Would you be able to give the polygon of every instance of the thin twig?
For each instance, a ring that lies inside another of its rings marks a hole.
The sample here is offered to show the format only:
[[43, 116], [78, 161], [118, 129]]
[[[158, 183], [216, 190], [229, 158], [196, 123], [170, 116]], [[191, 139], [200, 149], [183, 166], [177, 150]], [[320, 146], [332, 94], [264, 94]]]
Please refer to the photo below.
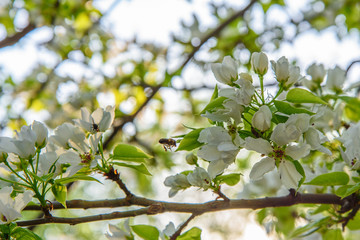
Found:
[[194, 219], [195, 217], [199, 215], [200, 214], [193, 214], [182, 224], [170, 238], [170, 240], [176, 240], [176, 239], [181, 233], [184, 228], [188, 225], [190, 221]]

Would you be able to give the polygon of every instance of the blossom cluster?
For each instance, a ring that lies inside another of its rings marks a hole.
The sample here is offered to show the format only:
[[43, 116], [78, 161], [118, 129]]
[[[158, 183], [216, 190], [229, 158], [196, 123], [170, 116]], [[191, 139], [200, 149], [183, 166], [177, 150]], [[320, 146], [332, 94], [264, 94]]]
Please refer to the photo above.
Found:
[[[81, 108], [81, 118], [74, 120], [74, 124], [66, 123], [59, 126], [54, 130], [54, 133], [50, 137], [48, 128], [42, 122], [34, 121], [30, 126], [24, 126], [16, 133], [14, 137], [0, 137], [0, 143], [1, 167], [7, 171], [9, 176], [16, 176], [14, 180], [0, 179], [6, 182], [23, 187], [25, 189], [23, 193], [14, 192], [17, 196], [13, 200], [10, 196], [14, 191], [13, 187], [3, 187], [0, 191], [0, 213], [2, 222], [10, 222], [15, 220], [21, 216], [21, 210], [32, 200], [33, 196], [37, 198], [41, 204], [46, 204], [46, 200], [45, 195], [48, 190], [56, 185], [56, 179], [63, 179], [73, 176], [83, 169], [93, 169], [99, 166], [99, 162], [101, 158], [99, 150], [103, 133], [111, 126], [114, 119], [114, 107], [109, 106], [105, 109], [99, 108], [91, 114], [86, 108]], [[38, 181], [44, 181], [41, 185]]]
[[[201, 113], [201, 116], [206, 117], [213, 126], [193, 131], [183, 137], [188, 146], [191, 140], [196, 147], [182, 147], [182, 140], [178, 149], [192, 151], [207, 164], [199, 165], [197, 161], [195, 170], [177, 174], [169, 177], [164, 181], [165, 185], [171, 188], [168, 196], [173, 197], [178, 191], [193, 186], [207, 190], [209, 186], [213, 189], [217, 187], [219, 176], [223, 175], [231, 164], [235, 162], [237, 156], [241, 149], [246, 149], [261, 154], [262, 158], [254, 164], [249, 174], [250, 180], [258, 180], [266, 173], [276, 168], [282, 183], [287, 188], [298, 189], [306, 177], [301, 163], [302, 159], [315, 152], [320, 152], [327, 156], [332, 156], [334, 149], [328, 149], [329, 141], [328, 135], [334, 132], [343, 136], [336, 138], [343, 143], [341, 154], [345, 162], [354, 169], [360, 169], [360, 142], [353, 142], [354, 137], [360, 141], [359, 125], [353, 125], [342, 134], [340, 129], [345, 104], [339, 104], [337, 94], [342, 94], [346, 75], [344, 70], [337, 66], [333, 69], [326, 70], [322, 64], [313, 64], [306, 70], [307, 76], [300, 73], [300, 68], [290, 63], [286, 57], [282, 57], [276, 61], [269, 61], [267, 55], [262, 52], [252, 54], [251, 59], [252, 68], [260, 85], [258, 89], [254, 85], [254, 75], [247, 73], [239, 73], [236, 61], [227, 55], [221, 63], [215, 63], [211, 65], [211, 69], [220, 86], [227, 85], [227, 87], [216, 87], [210, 102]], [[270, 64], [273, 71], [273, 78], [277, 81], [278, 89], [274, 96], [264, 89], [264, 76], [268, 74]], [[324, 93], [328, 94], [327, 99], [323, 100]], [[193, 140], [196, 132], [198, 137]], [[205, 171], [204, 165], [208, 165]], [[326, 84], [323, 83], [326, 78]]]

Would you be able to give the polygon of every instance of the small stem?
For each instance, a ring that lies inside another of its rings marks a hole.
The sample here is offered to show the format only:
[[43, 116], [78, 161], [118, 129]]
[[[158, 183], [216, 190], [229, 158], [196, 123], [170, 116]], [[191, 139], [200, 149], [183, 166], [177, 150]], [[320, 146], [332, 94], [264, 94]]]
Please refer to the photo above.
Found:
[[260, 82], [261, 94], [261, 99], [263, 104], [265, 104], [264, 90], [263, 75], [259, 75]]
[[190, 221], [194, 219], [195, 217], [199, 215], [200, 214], [192, 214], [178, 229], [170, 238], [170, 240], [176, 240], [176, 239], [181, 233], [184, 228], [188, 225]]

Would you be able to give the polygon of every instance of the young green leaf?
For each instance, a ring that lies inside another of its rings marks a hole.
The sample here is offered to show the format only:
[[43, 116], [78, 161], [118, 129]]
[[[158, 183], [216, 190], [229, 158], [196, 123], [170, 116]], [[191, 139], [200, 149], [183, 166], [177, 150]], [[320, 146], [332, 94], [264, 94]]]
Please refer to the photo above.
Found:
[[142, 163], [138, 165], [133, 165], [125, 163], [119, 162], [112, 162], [112, 164], [123, 167], [131, 168], [140, 172], [141, 173], [148, 175], [152, 176], [151, 175], [151, 174], [143, 163]]
[[198, 227], [194, 227], [192, 228], [181, 235], [177, 238], [175, 239], [180, 240], [201, 240], [201, 231], [202, 233], [201, 229], [197, 228]]
[[274, 101], [274, 104], [277, 110], [280, 112], [288, 115], [300, 113], [305, 113], [310, 115], [314, 115], [315, 113], [312, 112], [302, 108], [298, 108], [294, 107], [290, 104], [286, 102], [282, 101]]
[[132, 228], [132, 230], [140, 237], [145, 240], [158, 240], [159, 238], [159, 233], [158, 229], [152, 226], [146, 225], [134, 225], [130, 227]]
[[66, 202], [67, 190], [66, 186], [63, 185], [58, 183], [55, 183], [51, 188], [56, 200], [59, 202], [66, 208]]
[[356, 122], [360, 120], [360, 100], [354, 98], [350, 100], [346, 103], [346, 104], [344, 108], [344, 112], [347, 118], [348, 118], [351, 120]]
[[93, 177], [86, 175], [80, 174], [76, 174], [70, 177], [63, 178], [57, 179], [56, 178], [55, 183], [62, 184], [67, 184], [71, 182], [82, 180], [87, 181], [95, 181], [99, 183], [102, 183], [99, 180]]
[[327, 186], [346, 185], [349, 181], [349, 177], [346, 173], [342, 172], [330, 172], [332, 173], [328, 173], [320, 175], [316, 177], [309, 182], [303, 184], [310, 185]]
[[223, 102], [228, 98], [224, 97], [218, 97], [218, 98], [211, 100], [207, 106], [199, 113], [202, 114], [206, 113], [206, 111], [210, 111], [216, 108], [220, 108], [219, 107], [223, 108]]
[[342, 198], [346, 197], [359, 190], [360, 190], [360, 183], [358, 183], [354, 185], [348, 185], [339, 187], [336, 191], [335, 194], [341, 197]]
[[291, 238], [301, 237], [306, 236], [310, 233], [310, 234], [315, 230], [316, 230], [320, 227], [327, 223], [329, 221], [330, 217], [326, 217], [314, 222], [312, 222], [302, 227], [300, 227], [293, 231], [292, 235], [291, 233]]
[[148, 159], [153, 157], [149, 155], [144, 152], [140, 149], [134, 146], [125, 144], [120, 144], [116, 146], [113, 152], [112, 159], [117, 160], [129, 161], [136, 162], [145, 162], [145, 159]]
[[215, 181], [219, 183], [219, 184], [224, 183], [230, 186], [233, 186], [237, 184], [240, 180], [240, 175], [242, 174], [234, 173], [233, 174], [221, 175], [217, 176], [215, 179]]
[[314, 103], [323, 104], [327, 105], [327, 103], [319, 97], [308, 91], [304, 89], [298, 88], [292, 88], [287, 94], [286, 99], [288, 102], [297, 103]]
[[11, 234], [12, 239], [21, 240], [43, 240], [40, 237], [30, 230], [25, 228], [18, 227], [14, 229]]
[[192, 131], [185, 135], [185, 136], [181, 141], [176, 151], [185, 150], [190, 151], [203, 145], [203, 143], [198, 142], [198, 138], [200, 133], [203, 129], [204, 128], [200, 128]]

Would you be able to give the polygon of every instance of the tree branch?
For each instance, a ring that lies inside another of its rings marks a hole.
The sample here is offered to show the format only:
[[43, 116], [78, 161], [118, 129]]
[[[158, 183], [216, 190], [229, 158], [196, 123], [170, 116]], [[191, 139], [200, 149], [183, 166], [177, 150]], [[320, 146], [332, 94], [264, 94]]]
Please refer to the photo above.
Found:
[[170, 238], [170, 240], [176, 240], [176, 239], [181, 233], [184, 228], [188, 225], [191, 220], [192, 220], [197, 216], [199, 215], [195, 214], [192, 214], [179, 228]]
[[0, 48], [5, 48], [3, 47], [11, 46], [15, 44], [27, 34], [36, 28], [34, 24], [30, 23], [21, 31], [11, 36], [7, 37], [1, 41], [0, 42]]

